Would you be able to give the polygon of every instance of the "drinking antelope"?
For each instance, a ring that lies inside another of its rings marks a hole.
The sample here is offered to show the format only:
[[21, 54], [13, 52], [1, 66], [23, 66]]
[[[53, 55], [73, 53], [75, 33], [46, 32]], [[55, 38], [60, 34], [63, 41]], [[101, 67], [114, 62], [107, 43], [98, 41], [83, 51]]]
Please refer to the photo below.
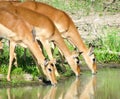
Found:
[[44, 56], [43, 55], [38, 43], [37, 42], [34, 37], [32, 33], [33, 26], [23, 19], [19, 17], [14, 13], [7, 11], [6, 9], [0, 8], [0, 37], [4, 38], [8, 38], [6, 39], [10, 40], [10, 54], [9, 67], [7, 76], [7, 80], [10, 81], [11, 64], [11, 63], [13, 59], [13, 55], [16, 44], [20, 44], [20, 45], [29, 49], [36, 59], [38, 64], [41, 65], [42, 69], [44, 73], [49, 79], [54, 86], [57, 82], [55, 77], [55, 73], [53, 63], [49, 62], [51, 61], [46, 61]]
[[54, 23], [60, 32], [63, 38], [65, 38], [69, 40], [74, 46], [78, 48], [80, 52], [83, 52], [82, 55], [86, 62], [88, 66], [94, 75], [96, 72], [96, 61], [95, 56], [93, 52], [93, 46], [90, 46], [90, 48], [87, 48], [82, 39], [74, 24], [74, 23], [70, 17], [63, 11], [55, 8], [51, 6], [44, 3], [31, 1], [27, 1], [29, 2], [21, 2], [23, 3], [17, 2], [13, 2], [14, 5], [17, 5], [23, 7], [28, 8], [34, 11], [42, 14], [49, 17]]
[[[78, 66], [78, 65], [73, 59], [73, 58], [77, 59], [74, 56], [69, 50], [65, 44], [64, 41], [61, 36], [59, 32], [51, 20], [47, 17], [41, 14], [34, 12], [31, 10], [25, 9], [27, 8], [17, 7], [9, 5], [6, 4], [4, 8], [5, 9], [9, 10], [9, 11], [13, 12], [19, 16], [23, 18], [31, 24], [32, 24], [32, 25], [34, 28], [35, 34], [33, 35], [36, 35], [36, 39], [38, 39], [42, 42], [46, 49], [49, 55], [50, 53], [52, 57], [52, 54], [50, 52], [50, 47], [48, 43], [49, 42], [51, 41], [55, 43], [59, 48], [62, 52], [66, 59], [70, 65], [72, 69], [76, 75], [77, 76], [79, 76], [80, 72], [80, 66]], [[1, 4], [2, 4], [4, 3], [0, 3]]]

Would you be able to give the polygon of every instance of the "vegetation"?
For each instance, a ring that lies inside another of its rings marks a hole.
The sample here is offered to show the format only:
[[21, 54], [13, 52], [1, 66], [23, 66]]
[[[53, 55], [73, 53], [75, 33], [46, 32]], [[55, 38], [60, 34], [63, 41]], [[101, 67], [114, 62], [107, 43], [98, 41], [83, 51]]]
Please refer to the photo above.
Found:
[[112, 27], [105, 27], [107, 26], [103, 27], [103, 30], [105, 34], [100, 36], [98, 39], [97, 41], [96, 39], [96, 47], [95, 51], [97, 59], [99, 62], [104, 62], [102, 63], [106, 62], [108, 63], [109, 62], [116, 62], [120, 63], [120, 29], [114, 28], [116, 27], [110, 28]]
[[73, 13], [77, 11], [83, 12], [81, 13], [84, 15], [89, 15], [93, 10], [96, 14], [96, 12], [100, 12], [102, 15], [103, 11], [105, 11], [109, 12], [113, 14], [114, 13], [118, 13], [120, 11], [120, 7], [119, 0], [49, 0], [51, 1], [47, 0], [35, 0], [37, 1], [44, 2], [49, 4], [55, 7], [69, 12], [73, 12]]

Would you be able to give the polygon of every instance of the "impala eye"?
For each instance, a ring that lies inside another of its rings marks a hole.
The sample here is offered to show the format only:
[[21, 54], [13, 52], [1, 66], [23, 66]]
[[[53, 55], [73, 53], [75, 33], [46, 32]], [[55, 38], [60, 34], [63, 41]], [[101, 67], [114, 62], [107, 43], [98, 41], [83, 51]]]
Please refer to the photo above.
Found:
[[52, 71], [49, 67], [48, 71], [51, 72]]
[[49, 64], [53, 67], [54, 67], [53, 63]]
[[77, 64], [79, 64], [79, 60], [77, 60]]
[[97, 61], [95, 60], [97, 59], [93, 58], [93, 62]]
[[80, 58], [76, 57], [76, 63], [79, 64], [80, 62], [79, 63], [79, 59]]

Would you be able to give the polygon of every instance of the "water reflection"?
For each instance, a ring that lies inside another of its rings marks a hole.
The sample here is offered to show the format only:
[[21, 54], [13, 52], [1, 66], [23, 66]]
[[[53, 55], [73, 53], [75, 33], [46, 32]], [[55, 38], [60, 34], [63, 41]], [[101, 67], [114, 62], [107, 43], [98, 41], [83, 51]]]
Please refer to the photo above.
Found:
[[55, 86], [46, 86], [32, 87], [16, 88], [12, 88], [2, 89], [0, 92], [0, 99], [94, 99], [93, 96], [94, 98], [94, 94], [95, 88], [94, 88], [96, 85], [96, 77], [94, 76], [92, 77], [90, 77], [86, 79], [80, 78], [69, 78], [71, 79], [64, 81], [66, 82], [61, 82], [61, 83], [54, 87]]
[[94, 76], [96, 75], [92, 76], [90, 80], [88, 82], [83, 89], [83, 90], [79, 98], [77, 99], [94, 99], [95, 90], [96, 84], [96, 76]]
[[75, 81], [72, 82], [72, 83], [64, 93], [63, 92], [59, 98], [60, 99], [78, 99], [80, 91], [79, 93], [80, 81], [80, 79], [78, 78], [76, 78]]
[[72, 82], [72, 83], [64, 93], [61, 98], [59, 96], [59, 99], [94, 99], [95, 88], [96, 84], [96, 76], [92, 76], [94, 77], [91, 77], [87, 79], [86, 80], [87, 83], [85, 85], [84, 82], [80, 81], [80, 79], [74, 79], [76, 80]]
[[13, 94], [11, 94], [11, 89], [9, 87], [7, 90], [7, 99], [14, 99], [15, 97], [15, 95]]
[[43, 96], [39, 91], [38, 98], [39, 99], [57, 99], [55, 97], [56, 95], [57, 87], [52, 86], [49, 90], [49, 91], [45, 93], [47, 94]]

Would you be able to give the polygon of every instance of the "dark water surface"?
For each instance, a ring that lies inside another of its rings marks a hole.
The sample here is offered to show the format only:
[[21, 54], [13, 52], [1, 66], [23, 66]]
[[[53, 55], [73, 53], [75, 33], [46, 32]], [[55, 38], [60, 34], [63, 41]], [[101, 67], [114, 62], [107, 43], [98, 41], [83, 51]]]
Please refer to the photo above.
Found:
[[120, 99], [120, 69], [105, 69], [99, 71], [95, 77], [95, 75], [93, 76], [89, 73], [91, 72], [84, 72], [77, 80], [75, 77], [71, 77], [63, 81], [58, 82], [58, 84], [56, 87], [52, 86], [34, 86], [12, 88], [4, 88], [0, 89], [0, 99]]

